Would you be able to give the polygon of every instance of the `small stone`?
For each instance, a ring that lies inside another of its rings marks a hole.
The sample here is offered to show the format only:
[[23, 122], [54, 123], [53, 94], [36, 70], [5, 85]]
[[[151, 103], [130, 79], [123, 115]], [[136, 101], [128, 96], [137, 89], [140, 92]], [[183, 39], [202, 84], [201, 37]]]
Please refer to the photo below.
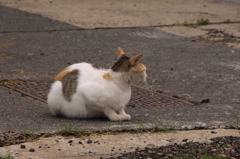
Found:
[[79, 140], [79, 144], [82, 144], [81, 140], [80, 142]]
[[204, 99], [199, 103], [209, 103], [210, 101], [210, 99]]
[[28, 151], [32, 152], [35, 152], [35, 149], [31, 149]]
[[72, 143], [74, 141], [70, 140], [69, 139], [68, 143]]
[[214, 152], [218, 151], [215, 149], [210, 150], [213, 152]]
[[93, 140], [89, 139], [88, 138], [87, 143], [92, 143], [92, 141]]
[[161, 157], [166, 156], [162, 153], [157, 153], [157, 155]]
[[24, 145], [20, 145], [20, 149], [21, 148], [23, 149], [27, 147]]
[[170, 158], [173, 158], [173, 155], [171, 154], [166, 155]]
[[145, 146], [148, 148], [153, 148], [157, 147], [153, 144], [149, 144]]

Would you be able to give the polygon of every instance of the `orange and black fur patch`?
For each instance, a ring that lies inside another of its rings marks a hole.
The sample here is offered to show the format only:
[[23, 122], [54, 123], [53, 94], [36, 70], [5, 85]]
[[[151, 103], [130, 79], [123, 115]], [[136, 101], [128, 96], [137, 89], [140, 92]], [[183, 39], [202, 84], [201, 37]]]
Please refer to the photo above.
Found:
[[75, 92], [76, 94], [77, 85], [77, 81], [80, 73], [79, 70], [71, 70], [73, 71], [69, 72], [69, 67], [66, 68], [60, 72], [57, 76], [54, 77], [53, 81], [61, 81], [62, 85], [62, 91], [63, 95], [67, 101], [71, 101], [71, 97]]
[[59, 80], [60, 80], [64, 77], [62, 76], [66, 76], [64, 75], [68, 73], [70, 68], [68, 67], [65, 68], [65, 69], [61, 71], [58, 75], [56, 75], [52, 81], [53, 82]]
[[114, 72], [127, 72], [130, 68], [129, 64], [128, 66], [128, 60], [131, 58], [127, 57], [124, 53], [122, 56], [118, 58], [118, 59], [113, 65], [111, 68]]

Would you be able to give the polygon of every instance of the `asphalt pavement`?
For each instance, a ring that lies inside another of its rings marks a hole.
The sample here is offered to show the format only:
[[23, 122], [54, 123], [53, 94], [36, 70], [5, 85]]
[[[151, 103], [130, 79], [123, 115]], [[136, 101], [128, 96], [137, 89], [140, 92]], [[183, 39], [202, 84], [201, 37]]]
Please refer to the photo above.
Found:
[[[142, 62], [147, 66], [148, 82], [152, 90], [163, 92], [170, 96], [177, 96], [185, 100], [195, 103], [195, 106], [177, 107], [163, 107], [128, 109], [125, 111], [133, 116], [131, 121], [111, 123], [106, 119], [96, 119], [80, 120], [55, 117], [50, 114], [46, 104], [28, 97], [24, 96], [19, 93], [0, 86], [0, 132], [8, 131], [21, 132], [37, 129], [37, 132], [54, 132], [62, 130], [66, 124], [74, 124], [74, 128], [79, 130], [84, 129], [133, 129], [143, 127], [151, 128], [157, 125], [162, 126], [174, 126], [178, 129], [213, 128], [229, 128], [230, 124], [237, 124], [237, 120], [240, 115], [240, 91], [239, 87], [240, 55], [240, 49], [236, 48], [232, 48], [221, 44], [201, 41], [197, 38], [190, 37], [183, 37], [165, 32], [153, 27], [133, 27], [117, 28], [85, 29], [62, 22], [50, 19], [40, 15], [34, 14], [3, 6], [0, 7], [0, 81], [9, 81], [16, 80], [31, 81], [44, 80], [49, 81], [62, 69], [71, 64], [84, 61], [106, 68], [109, 68], [116, 58], [117, 47], [122, 47], [126, 53], [131, 56], [139, 54], [144, 54]], [[205, 103], [200, 103], [204, 101], [208, 101]]]

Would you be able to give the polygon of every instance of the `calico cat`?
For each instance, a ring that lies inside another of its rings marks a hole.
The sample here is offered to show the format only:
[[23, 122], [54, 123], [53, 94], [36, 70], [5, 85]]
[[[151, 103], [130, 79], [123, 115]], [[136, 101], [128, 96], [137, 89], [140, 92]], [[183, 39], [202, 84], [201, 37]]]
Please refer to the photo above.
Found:
[[129, 101], [131, 96], [131, 84], [139, 84], [145, 82], [147, 77], [146, 72], [146, 67], [138, 61], [144, 56], [142, 55], [135, 56], [131, 58], [126, 55], [120, 46], [118, 49], [118, 56], [117, 60], [110, 69], [99, 69], [95, 67], [88, 63], [82, 63], [74, 64], [66, 68], [59, 73], [53, 80], [54, 82], [51, 87], [48, 97], [47, 101], [50, 111], [54, 115], [61, 115], [70, 118], [80, 118], [84, 119], [89, 118], [96, 118], [106, 116], [112, 121], [131, 120], [131, 116], [125, 113], [124, 109], [126, 105]]

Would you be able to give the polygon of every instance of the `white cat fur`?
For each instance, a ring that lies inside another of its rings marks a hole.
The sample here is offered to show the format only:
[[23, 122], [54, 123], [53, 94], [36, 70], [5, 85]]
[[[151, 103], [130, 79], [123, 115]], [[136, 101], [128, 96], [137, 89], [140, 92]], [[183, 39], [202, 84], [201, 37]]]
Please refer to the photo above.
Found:
[[[125, 113], [124, 109], [130, 99], [131, 95], [131, 83], [140, 83], [146, 81], [146, 72], [138, 73], [133, 73], [136, 68], [132, 68], [127, 72], [115, 72], [110, 69], [98, 69], [94, 68], [91, 64], [87, 63], [80, 63], [78, 64], [74, 64], [68, 67], [68, 72], [71, 72], [73, 70], [79, 70], [79, 76], [77, 82], [77, 88], [76, 93], [72, 94], [71, 101], [67, 101], [64, 97], [62, 91], [62, 85], [61, 81], [55, 81], [52, 85], [51, 89], [49, 93], [47, 102], [50, 110], [53, 115], [62, 115], [69, 118], [96, 118], [106, 116], [112, 121], [131, 120], [131, 116]], [[111, 79], [106, 79], [102, 77], [106, 73], [110, 75]]]

